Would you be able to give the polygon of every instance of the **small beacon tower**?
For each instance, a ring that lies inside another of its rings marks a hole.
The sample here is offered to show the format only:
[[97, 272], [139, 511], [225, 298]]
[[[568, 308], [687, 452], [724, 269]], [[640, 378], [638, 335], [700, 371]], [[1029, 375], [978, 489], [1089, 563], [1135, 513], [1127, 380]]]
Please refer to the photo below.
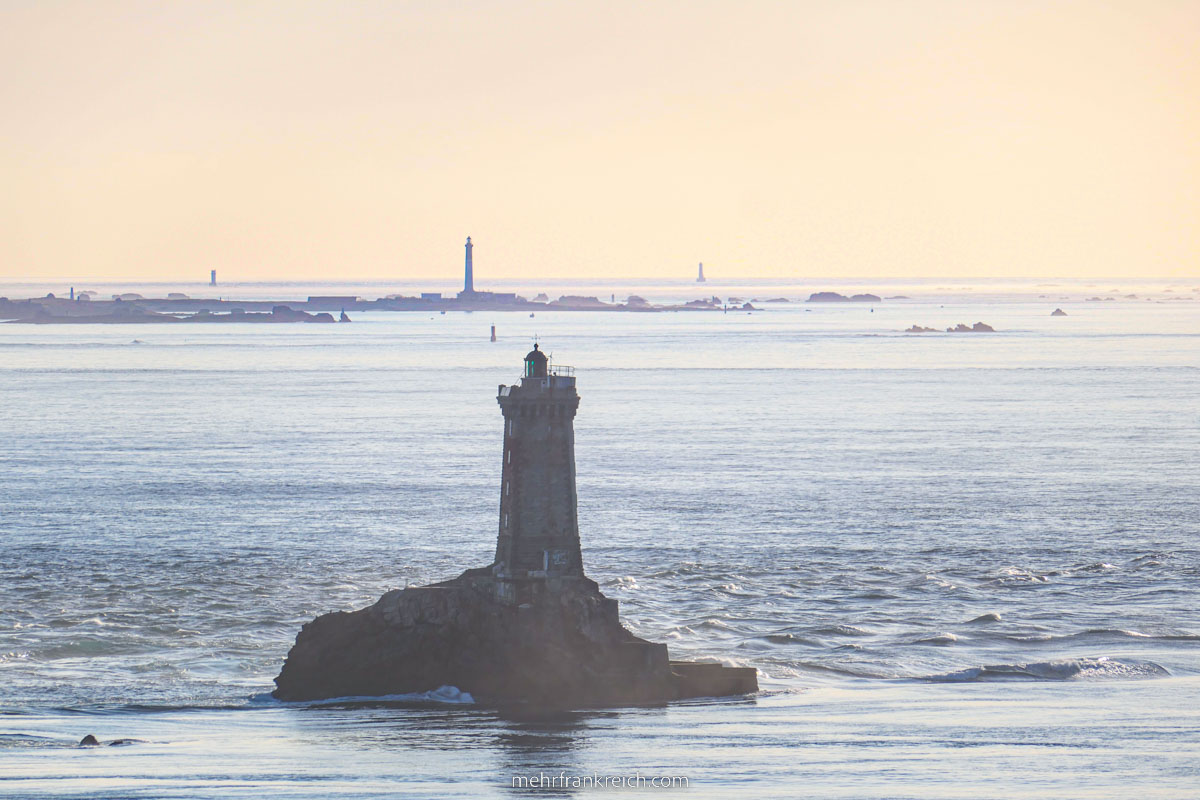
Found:
[[562, 579], [584, 578], [578, 526], [573, 422], [579, 403], [572, 367], [550, 367], [548, 358], [536, 345], [524, 358], [524, 370], [520, 385], [500, 385], [497, 398], [505, 421], [499, 531], [495, 561], [492, 570], [497, 580], [497, 594], [499, 601], [515, 605], [532, 601], [539, 592]]
[[703, 269], [703, 262], [699, 262], [698, 276], [696, 280], [697, 283], [702, 283], [706, 282]]

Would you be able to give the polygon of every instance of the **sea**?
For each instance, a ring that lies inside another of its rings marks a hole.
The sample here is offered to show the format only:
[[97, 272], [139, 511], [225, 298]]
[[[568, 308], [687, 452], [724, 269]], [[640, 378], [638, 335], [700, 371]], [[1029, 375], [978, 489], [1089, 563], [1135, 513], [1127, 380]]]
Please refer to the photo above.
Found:
[[[445, 798], [660, 794], [701, 798], [1192, 798], [1200, 796], [1200, 286], [1190, 281], [930, 281], [550, 282], [486, 288], [669, 302], [713, 296], [752, 303], [756, 310], [669, 312], [353, 312], [350, 325], [0, 325], [0, 796], [27, 798]], [[321, 613], [365, 607], [389, 589], [437, 581], [491, 562], [497, 533], [502, 429], [496, 386], [517, 381], [523, 356], [535, 341], [559, 364], [575, 366], [581, 403], [575, 423], [580, 525], [585, 566], [637, 635], [669, 644], [672, 656], [757, 668], [759, 694], [643, 707], [546, 711], [489, 708], [452, 685], [421, 695], [284, 704], [269, 692], [300, 626]], [[76, 290], [294, 300], [313, 294], [413, 294], [411, 284], [93, 284]], [[881, 303], [804, 303], [812, 291], [876, 292]], [[7, 282], [0, 293], [14, 298], [68, 292], [68, 285]], [[912, 325], [934, 327], [991, 324], [995, 333], [904, 333]]]

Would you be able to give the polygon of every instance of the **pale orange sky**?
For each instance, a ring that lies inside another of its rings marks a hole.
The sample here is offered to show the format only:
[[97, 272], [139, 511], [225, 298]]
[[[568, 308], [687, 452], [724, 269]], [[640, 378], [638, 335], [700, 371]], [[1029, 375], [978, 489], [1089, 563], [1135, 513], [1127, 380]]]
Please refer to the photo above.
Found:
[[690, 277], [698, 260], [719, 279], [890, 276], [1194, 277], [1200, 274], [1200, 2], [900, 1], [686, 2], [14, 2], [0, 1], [0, 278], [203, 280], [214, 267], [224, 280], [407, 279], [458, 275], [465, 235], [475, 238], [477, 278]]

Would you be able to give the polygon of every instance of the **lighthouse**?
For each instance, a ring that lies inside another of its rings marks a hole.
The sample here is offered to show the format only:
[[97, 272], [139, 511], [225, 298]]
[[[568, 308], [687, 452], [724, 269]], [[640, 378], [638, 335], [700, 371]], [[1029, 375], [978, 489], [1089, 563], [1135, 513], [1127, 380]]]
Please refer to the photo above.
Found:
[[286, 700], [413, 694], [452, 684], [490, 706], [518, 703], [531, 710], [658, 703], [687, 698], [739, 695], [758, 691], [756, 668], [670, 660], [667, 645], [640, 639], [620, 624], [617, 599], [606, 597], [583, 572], [577, 517], [573, 424], [579, 400], [572, 368], [553, 365], [536, 344], [525, 357], [520, 384], [499, 386], [497, 398], [504, 418], [500, 523], [494, 562], [439, 583], [389, 591], [369, 608], [323, 615], [302, 628], [276, 681], [275, 698]]
[[498, 599], [510, 603], [530, 602], [540, 588], [567, 579], [584, 577], [578, 526], [573, 422], [579, 403], [572, 367], [552, 366], [537, 344], [524, 358], [521, 384], [509, 386], [500, 385], [497, 398], [504, 418], [503, 452], [499, 530], [493, 573], [497, 580]]
[[474, 293], [473, 282], [473, 246], [470, 235], [468, 236], [465, 245], [465, 266], [464, 289], [463, 294], [470, 295]]

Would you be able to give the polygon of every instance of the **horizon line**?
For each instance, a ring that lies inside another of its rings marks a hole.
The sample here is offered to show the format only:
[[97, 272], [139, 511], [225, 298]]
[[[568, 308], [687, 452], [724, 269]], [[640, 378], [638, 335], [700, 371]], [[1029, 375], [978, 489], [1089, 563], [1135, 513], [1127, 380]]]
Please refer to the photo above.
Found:
[[[874, 281], [885, 282], [924, 281], [943, 281], [966, 284], [975, 281], [1046, 284], [1051, 281], [1072, 282], [1176, 282], [1183, 284], [1200, 281], [1200, 275], [1192, 276], [1165, 275], [1155, 276], [1136, 275], [1118, 276], [994, 276], [988, 275], [953, 276], [933, 275], [896, 276], [768, 276], [710, 277], [703, 283], [693, 279], [649, 276], [583, 277], [570, 278], [550, 276], [522, 278], [492, 278], [491, 282], [506, 284], [523, 283], [585, 283], [604, 284], [633, 282], [690, 285], [698, 288], [710, 285], [736, 285], [742, 282], [785, 284], [806, 282], [823, 283]], [[225, 286], [272, 285], [361, 285], [454, 282], [442, 276], [419, 276], [400, 278], [382, 278], [374, 277], [325, 279], [321, 278], [284, 279], [280, 278], [252, 278], [218, 281], [214, 288]], [[147, 285], [182, 285], [215, 286], [208, 281], [180, 278], [142, 278], [126, 276], [57, 276], [41, 278], [19, 276], [0, 278], [0, 285], [42, 285], [56, 283], [137, 283]]]

